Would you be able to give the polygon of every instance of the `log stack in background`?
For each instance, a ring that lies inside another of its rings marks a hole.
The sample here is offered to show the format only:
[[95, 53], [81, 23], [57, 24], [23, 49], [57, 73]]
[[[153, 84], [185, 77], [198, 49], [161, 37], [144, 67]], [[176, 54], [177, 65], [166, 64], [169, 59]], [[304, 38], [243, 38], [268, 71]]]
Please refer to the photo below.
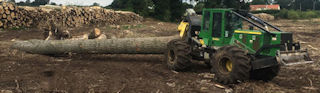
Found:
[[18, 26], [17, 21], [18, 17], [17, 12], [19, 10], [18, 7], [17, 8], [14, 4], [10, 3], [4, 3], [6, 2], [0, 4], [0, 28], [6, 28], [11, 27]]
[[0, 5], [0, 28], [4, 28], [23, 27], [44, 27], [53, 23], [66, 27], [76, 27], [84, 25], [88, 25], [109, 24], [134, 23], [138, 23], [142, 21], [143, 19], [144, 18], [132, 12], [116, 11], [99, 7], [73, 7], [57, 6], [53, 6], [49, 5], [37, 7], [17, 6], [14, 5], [16, 4], [3, 2]]

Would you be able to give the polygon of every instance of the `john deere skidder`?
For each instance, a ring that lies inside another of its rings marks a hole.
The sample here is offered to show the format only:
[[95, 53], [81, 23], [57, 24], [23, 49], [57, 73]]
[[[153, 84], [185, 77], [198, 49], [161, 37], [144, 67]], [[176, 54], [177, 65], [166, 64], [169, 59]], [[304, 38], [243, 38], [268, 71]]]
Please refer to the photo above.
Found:
[[[202, 15], [203, 16], [195, 15], [189, 15], [180, 23], [179, 28], [181, 39], [172, 40], [168, 44], [168, 48], [165, 54], [166, 56], [166, 61], [170, 69], [179, 71], [186, 70], [191, 64], [191, 60], [200, 60], [212, 67], [211, 70], [215, 75], [216, 81], [225, 84], [237, 83], [245, 80], [252, 79], [268, 81], [273, 79], [278, 73], [280, 66], [284, 66], [309, 63], [313, 62], [310, 58], [307, 51], [300, 49], [300, 44], [293, 42], [293, 35], [289, 32], [283, 32], [278, 28], [247, 12], [239, 11], [234, 11], [231, 9], [204, 9]], [[243, 29], [243, 20], [250, 24], [249, 29]], [[269, 28], [276, 30], [270, 32]]]

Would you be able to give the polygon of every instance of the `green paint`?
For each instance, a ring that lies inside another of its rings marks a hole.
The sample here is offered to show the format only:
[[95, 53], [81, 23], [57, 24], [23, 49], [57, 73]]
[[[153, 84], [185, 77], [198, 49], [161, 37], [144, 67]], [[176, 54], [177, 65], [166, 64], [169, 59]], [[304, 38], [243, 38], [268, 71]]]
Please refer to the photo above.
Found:
[[[206, 45], [209, 47], [213, 46], [218, 47], [229, 45], [235, 45], [242, 48], [246, 50], [251, 54], [255, 54], [257, 50], [264, 46], [265, 45], [273, 45], [280, 44], [281, 42], [281, 34], [284, 33], [288, 33], [286, 32], [271, 32], [275, 34], [275, 37], [263, 31], [255, 30], [243, 30], [242, 27], [242, 21], [239, 19], [233, 17], [228, 16], [226, 15], [230, 15], [232, 16], [231, 11], [230, 9], [204, 9], [203, 11], [201, 31], [200, 32], [199, 37], [203, 39]], [[276, 56], [276, 51], [280, 50], [280, 46], [275, 48], [270, 48], [266, 49], [261, 52], [260, 51], [260, 55], [271, 56]], [[221, 27], [220, 29], [214, 26], [214, 22], [218, 20], [220, 23]], [[234, 31], [243, 31], [247, 33], [239, 33]], [[215, 36], [215, 33], [221, 33], [221, 35], [219, 34]], [[221, 15], [221, 17], [217, 17], [216, 15]], [[215, 32], [212, 30], [218, 30], [216, 29], [220, 30]], [[229, 28], [234, 28], [232, 29]]]

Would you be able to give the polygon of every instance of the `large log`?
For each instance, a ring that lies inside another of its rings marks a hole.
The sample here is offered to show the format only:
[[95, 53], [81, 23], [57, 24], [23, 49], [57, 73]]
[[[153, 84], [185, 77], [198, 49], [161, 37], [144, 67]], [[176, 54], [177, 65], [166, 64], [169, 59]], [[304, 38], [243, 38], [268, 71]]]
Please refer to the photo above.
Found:
[[116, 39], [94, 40], [51, 40], [47, 41], [43, 40], [38, 40], [20, 41], [16, 41], [10, 48], [15, 49], [29, 53], [36, 54], [55, 55], [68, 53], [89, 54], [158, 54], [163, 53], [166, 48], [167, 44], [170, 40], [178, 38], [177, 36], [171, 36], [169, 37], [160, 37], [138, 38], [130, 38]]

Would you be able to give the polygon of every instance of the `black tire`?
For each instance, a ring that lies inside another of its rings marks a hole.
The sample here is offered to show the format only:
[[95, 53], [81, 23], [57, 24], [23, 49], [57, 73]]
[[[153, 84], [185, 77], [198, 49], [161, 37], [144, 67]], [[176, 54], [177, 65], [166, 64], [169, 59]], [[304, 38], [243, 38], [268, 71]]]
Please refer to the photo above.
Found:
[[261, 80], [266, 82], [270, 81], [275, 77], [277, 76], [280, 70], [280, 66], [278, 65], [276, 66], [271, 67], [255, 70], [251, 71], [251, 75], [250, 78], [254, 80]]
[[171, 70], [179, 71], [183, 71], [187, 70], [191, 63], [191, 59], [190, 52], [191, 54], [191, 49], [187, 42], [183, 40], [179, 39], [175, 39], [175, 40], [170, 41], [167, 46], [167, 49], [165, 53], [165, 60], [168, 66]]
[[210, 61], [212, 60], [204, 60], [205, 65], [210, 68], [212, 68], [211, 62]]
[[[249, 79], [250, 75], [250, 71], [251, 67], [250, 64], [250, 60], [247, 55], [246, 52], [239, 48], [235, 46], [226, 46], [219, 49], [218, 50], [215, 54], [211, 56], [211, 63], [212, 67], [211, 70], [215, 75], [215, 80], [220, 83], [225, 84], [233, 84], [241, 82]], [[228, 65], [226, 64], [230, 63], [231, 61], [231, 67], [230, 69], [230, 64]], [[228, 68], [229, 65], [229, 70]]]

